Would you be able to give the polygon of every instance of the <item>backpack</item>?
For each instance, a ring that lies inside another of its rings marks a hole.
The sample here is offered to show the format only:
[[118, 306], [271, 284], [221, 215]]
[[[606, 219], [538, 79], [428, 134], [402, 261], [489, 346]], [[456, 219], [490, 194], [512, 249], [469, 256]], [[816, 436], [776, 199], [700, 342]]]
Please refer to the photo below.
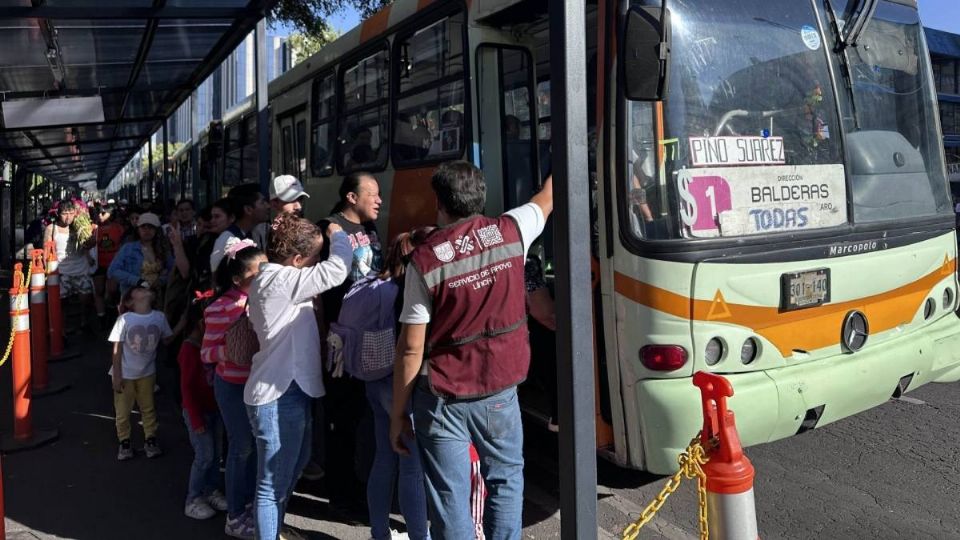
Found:
[[[245, 299], [243, 303], [244, 311], [240, 316], [225, 332], [226, 353], [229, 360], [239, 366], [248, 366], [252, 364], [253, 357], [260, 349], [258, 338], [249, 318]], [[228, 291], [229, 298], [237, 298]]]
[[375, 277], [366, 277], [354, 283], [344, 297], [338, 321], [331, 323], [328, 338], [328, 366], [335, 366], [334, 377], [341, 369], [356, 378], [365, 381], [376, 381], [390, 374], [393, 370], [396, 341], [396, 319], [394, 307], [399, 290], [398, 285], [391, 280], [382, 280]]

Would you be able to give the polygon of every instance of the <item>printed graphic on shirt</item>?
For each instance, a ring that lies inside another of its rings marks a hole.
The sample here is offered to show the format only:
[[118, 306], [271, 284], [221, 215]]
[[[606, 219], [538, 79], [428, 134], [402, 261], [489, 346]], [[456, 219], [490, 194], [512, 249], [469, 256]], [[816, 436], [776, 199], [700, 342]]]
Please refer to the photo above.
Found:
[[356, 281], [372, 273], [380, 270], [382, 263], [380, 244], [376, 231], [371, 230], [369, 231], [359, 231], [348, 235], [353, 249], [353, 263], [349, 278], [350, 281]]
[[152, 324], [147, 325], [134, 325], [130, 326], [127, 332], [127, 344], [133, 352], [143, 354], [149, 354], [155, 351], [160, 341], [161, 331], [158, 325]]
[[481, 228], [477, 230], [477, 235], [480, 242], [483, 246], [489, 248], [489, 247], [503, 243], [503, 238], [501, 233], [497, 224], [493, 224], [486, 227]]
[[463, 235], [456, 239], [455, 243], [457, 250], [460, 254], [468, 254], [472, 252], [475, 248], [474, 242], [468, 235]]
[[450, 241], [446, 241], [434, 247], [433, 249], [436, 256], [441, 262], [448, 262], [452, 261], [455, 255], [453, 246]]

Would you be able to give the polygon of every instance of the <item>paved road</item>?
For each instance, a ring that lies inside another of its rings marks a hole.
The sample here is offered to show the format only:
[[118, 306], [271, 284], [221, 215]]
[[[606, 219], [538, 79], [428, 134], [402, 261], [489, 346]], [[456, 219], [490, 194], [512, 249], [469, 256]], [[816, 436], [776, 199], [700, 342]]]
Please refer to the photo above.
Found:
[[[824, 427], [795, 438], [747, 450], [758, 471], [756, 490], [762, 538], [896, 539], [960, 538], [960, 518], [957, 513], [960, 424], [960, 385], [931, 385], [859, 416]], [[73, 383], [69, 392], [35, 401], [35, 426], [59, 428], [60, 441], [37, 450], [3, 457], [8, 538], [142, 539], [163, 538], [221, 538], [222, 520], [199, 522], [182, 517], [182, 502], [191, 455], [182, 421], [170, 394], [172, 380], [162, 377], [164, 389], [158, 399], [161, 423], [161, 439], [167, 453], [162, 459], [148, 461], [141, 455], [127, 463], [116, 463], [107, 349], [102, 340], [92, 339], [75, 344], [87, 352], [85, 357], [50, 367], [55, 379]], [[524, 538], [555, 538], [559, 533], [555, 436], [530, 428]], [[664, 479], [600, 463], [599, 537], [613, 539], [660, 487]], [[323, 499], [324, 486], [305, 484], [291, 503], [288, 521], [314, 538], [364, 539], [368, 535], [363, 516], [332, 513]], [[695, 491], [686, 485], [673, 497], [641, 538], [694, 539]], [[0, 368], [0, 432], [9, 433], [11, 420], [9, 368]]]
[[[960, 515], [957, 511], [960, 488], [960, 384], [931, 384], [858, 416], [828, 425], [799, 436], [746, 450], [758, 473], [755, 488], [761, 538], [770, 539], [960, 539]], [[661, 488], [664, 479], [600, 464], [598, 516], [601, 536], [617, 534]], [[665, 505], [651, 531], [644, 531], [640, 538], [696, 538], [696, 495], [692, 485], [685, 484]], [[532, 498], [539, 507], [556, 507], [556, 479], [541, 460], [528, 460], [533, 469], [528, 474], [538, 484]], [[548, 523], [530, 524], [536, 539], [558, 534]], [[544, 449], [541, 456], [552, 452]]]

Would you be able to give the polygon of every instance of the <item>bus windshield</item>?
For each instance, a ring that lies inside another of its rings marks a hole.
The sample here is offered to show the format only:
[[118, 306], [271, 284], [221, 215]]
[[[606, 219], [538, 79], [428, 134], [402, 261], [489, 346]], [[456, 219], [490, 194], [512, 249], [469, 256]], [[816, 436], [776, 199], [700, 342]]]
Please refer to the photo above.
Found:
[[[944, 173], [942, 149], [937, 125], [935, 103], [920, 22], [915, 8], [882, 1], [855, 46], [846, 47], [836, 59], [852, 82], [842, 126], [847, 133], [848, 172], [851, 178], [854, 221], [867, 222], [934, 215], [951, 211]], [[837, 12], [838, 26], [843, 27], [845, 9]]]
[[[921, 40], [913, 41], [912, 79], [917, 83], [910, 98], [903, 95], [908, 86], [883, 79], [887, 93], [875, 81], [880, 72], [903, 64], [913, 30], [900, 25], [901, 46], [870, 47], [871, 57], [861, 62], [864, 71], [876, 74], [871, 83], [855, 84], [855, 100], [844, 87], [838, 108], [829, 63], [837, 61], [831, 33], [828, 42], [824, 33], [826, 19], [819, 19], [813, 3], [758, 0], [673, 0], [668, 3], [672, 36], [669, 86], [663, 102], [627, 102], [624, 181], [627, 195], [624, 225], [636, 238], [661, 239], [733, 237], [781, 232], [799, 232], [847, 225], [849, 200], [853, 203], [856, 222], [927, 215], [939, 211], [946, 189], [935, 140], [936, 123], [925, 121], [924, 109], [933, 110]], [[884, 6], [862, 35], [861, 44], [885, 39], [875, 35], [888, 11]], [[848, 108], [870, 118], [869, 123], [855, 123]], [[858, 73], [856, 53], [849, 47], [850, 72]], [[840, 129], [848, 132], [846, 158]], [[660, 4], [646, 0], [633, 2], [635, 6]], [[884, 103], [884, 99], [900, 100], [895, 107]], [[901, 188], [911, 194], [905, 203]]]

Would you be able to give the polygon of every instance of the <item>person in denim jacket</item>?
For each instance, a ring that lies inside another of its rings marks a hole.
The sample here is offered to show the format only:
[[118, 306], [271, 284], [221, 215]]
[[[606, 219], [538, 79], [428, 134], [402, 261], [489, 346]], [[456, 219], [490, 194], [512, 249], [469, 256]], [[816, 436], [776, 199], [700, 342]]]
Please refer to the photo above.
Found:
[[163, 237], [159, 234], [160, 226], [159, 218], [153, 213], [145, 213], [140, 216], [137, 228], [138, 240], [124, 244], [114, 258], [108, 270], [108, 277], [115, 280], [119, 283], [121, 295], [141, 281], [147, 281], [154, 292], [161, 295], [174, 262], [172, 254]]

